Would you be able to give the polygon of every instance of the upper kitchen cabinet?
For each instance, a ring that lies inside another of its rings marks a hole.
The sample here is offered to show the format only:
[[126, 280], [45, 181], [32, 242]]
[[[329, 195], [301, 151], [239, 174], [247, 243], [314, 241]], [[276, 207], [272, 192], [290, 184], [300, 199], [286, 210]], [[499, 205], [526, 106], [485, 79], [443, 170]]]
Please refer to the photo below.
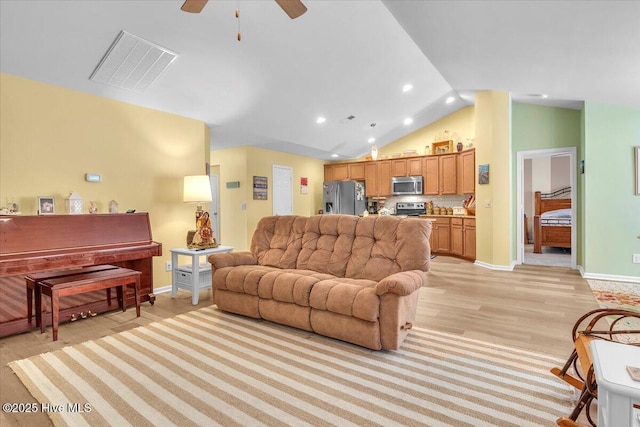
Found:
[[475, 194], [475, 150], [471, 149], [463, 152], [459, 154], [459, 174], [458, 179], [459, 189], [458, 193], [463, 195], [470, 194]]
[[423, 170], [424, 186], [424, 194], [429, 195], [448, 195], [457, 194], [457, 172], [458, 154], [449, 154], [447, 155], [441, 155], [424, 157], [422, 166]]
[[365, 180], [365, 162], [359, 162], [357, 163], [346, 163], [328, 164], [324, 165], [324, 180], [327, 181], [354, 180], [362, 181]]
[[391, 195], [391, 161], [373, 161], [365, 163], [365, 192], [367, 197], [386, 197]]
[[416, 158], [396, 159], [391, 160], [391, 170], [392, 176], [398, 177], [399, 176], [423, 176], [423, 162], [421, 157], [414, 157]]

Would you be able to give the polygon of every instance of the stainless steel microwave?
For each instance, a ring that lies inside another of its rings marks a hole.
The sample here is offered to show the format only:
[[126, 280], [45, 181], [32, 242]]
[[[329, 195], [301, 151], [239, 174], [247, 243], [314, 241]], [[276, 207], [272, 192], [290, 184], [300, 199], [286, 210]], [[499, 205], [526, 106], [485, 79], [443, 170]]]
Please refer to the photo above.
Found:
[[409, 177], [391, 177], [391, 189], [393, 195], [423, 195], [423, 176], [411, 176]]

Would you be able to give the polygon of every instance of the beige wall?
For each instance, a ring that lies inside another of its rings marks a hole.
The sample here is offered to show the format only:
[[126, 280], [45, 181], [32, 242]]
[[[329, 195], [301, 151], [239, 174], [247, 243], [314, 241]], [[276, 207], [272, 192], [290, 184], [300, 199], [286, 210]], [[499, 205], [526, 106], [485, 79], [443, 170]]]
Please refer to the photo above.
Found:
[[[273, 188], [272, 165], [286, 166], [293, 168], [293, 214], [307, 216], [316, 214], [322, 205], [322, 185], [324, 177], [324, 161], [255, 147], [245, 146], [211, 151], [211, 165], [219, 170], [220, 182], [220, 243], [234, 247], [236, 251], [247, 250], [250, 245], [252, 235], [260, 218], [272, 214]], [[253, 200], [253, 176], [266, 176], [268, 180], [268, 200]], [[300, 177], [308, 177], [308, 194], [300, 194]], [[240, 181], [240, 189], [226, 189], [226, 182]], [[246, 203], [246, 209], [242, 208]]]
[[470, 106], [462, 109], [427, 126], [413, 132], [383, 147], [379, 147], [379, 156], [390, 156], [395, 153], [402, 153], [406, 150], [416, 150], [419, 156], [425, 154], [425, 147], [430, 146], [437, 134], [447, 130], [451, 133], [455, 132], [466, 146], [466, 142], [467, 138], [473, 139], [475, 135], [475, 124], [474, 107]]
[[[170, 285], [170, 274], [164, 271], [164, 261], [170, 260], [169, 248], [185, 246], [186, 231], [193, 226], [193, 206], [182, 203], [182, 179], [184, 175], [204, 173], [209, 141], [208, 128], [203, 122], [5, 74], [0, 75], [0, 207], [5, 205], [7, 197], [13, 198], [19, 205], [23, 215], [36, 215], [38, 196], [54, 196], [57, 213], [64, 213], [64, 200], [72, 190], [84, 197], [86, 212], [89, 200], [95, 200], [101, 213], [107, 212], [109, 200], [118, 201], [121, 212], [131, 208], [141, 212], [149, 212], [154, 240], [163, 243], [163, 256], [154, 258], [154, 287]], [[86, 172], [102, 175], [102, 183], [87, 183], [84, 178]]]
[[511, 188], [512, 184], [511, 179], [511, 100], [508, 92], [490, 91], [476, 94], [475, 103], [476, 149], [476, 165], [489, 164], [490, 184], [476, 185], [477, 210], [476, 215], [477, 261], [496, 268], [511, 268], [510, 246], [511, 238]]

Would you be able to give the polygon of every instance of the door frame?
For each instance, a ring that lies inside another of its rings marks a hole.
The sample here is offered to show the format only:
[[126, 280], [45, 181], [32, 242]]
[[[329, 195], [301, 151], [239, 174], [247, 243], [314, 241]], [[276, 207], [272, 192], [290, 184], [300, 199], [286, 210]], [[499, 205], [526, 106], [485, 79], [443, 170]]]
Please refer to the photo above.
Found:
[[516, 184], [517, 188], [516, 243], [517, 253], [516, 264], [522, 264], [524, 260], [524, 253], [525, 245], [522, 238], [524, 231], [524, 160], [564, 155], [569, 155], [570, 172], [571, 198], [572, 225], [571, 230], [571, 268], [576, 269], [577, 261], [577, 230], [578, 226], [577, 215], [577, 170], [576, 166], [577, 152], [577, 147], [564, 147], [560, 148], [520, 151], [517, 152], [517, 180]]

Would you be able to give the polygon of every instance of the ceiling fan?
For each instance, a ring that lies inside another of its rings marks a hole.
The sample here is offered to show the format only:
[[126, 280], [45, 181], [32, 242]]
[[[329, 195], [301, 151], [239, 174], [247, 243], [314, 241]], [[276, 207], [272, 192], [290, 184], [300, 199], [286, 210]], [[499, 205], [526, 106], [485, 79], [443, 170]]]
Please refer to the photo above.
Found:
[[[306, 6], [299, 0], [274, 0], [285, 12], [292, 20], [304, 14], [307, 10]], [[182, 5], [181, 10], [192, 13], [200, 13], [208, 1], [209, 0], [185, 0], [184, 4]]]

